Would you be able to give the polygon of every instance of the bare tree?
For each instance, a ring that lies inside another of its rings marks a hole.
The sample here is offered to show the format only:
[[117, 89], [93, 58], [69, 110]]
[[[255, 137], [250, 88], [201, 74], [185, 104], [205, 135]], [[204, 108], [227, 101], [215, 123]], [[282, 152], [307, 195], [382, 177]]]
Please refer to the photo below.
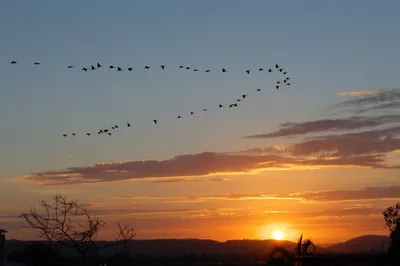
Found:
[[[51, 242], [55, 242], [68, 247], [74, 248], [82, 257], [86, 262], [88, 258], [88, 248], [94, 246], [94, 241], [100, 229], [106, 227], [106, 223], [102, 220], [91, 215], [87, 208], [75, 200], [69, 200], [63, 195], [57, 194], [52, 200], [51, 204], [44, 201], [40, 201], [42, 211], [36, 211], [35, 207], [30, 207], [29, 211], [21, 214], [19, 218], [24, 218], [29, 225], [28, 227], [37, 230], [40, 237], [44, 238]], [[114, 231], [116, 235], [115, 241], [109, 244], [100, 247], [96, 247], [97, 250], [102, 249], [122, 243], [126, 245], [127, 241], [131, 240], [136, 236], [135, 229], [131, 228], [126, 225], [123, 226], [118, 223]]]

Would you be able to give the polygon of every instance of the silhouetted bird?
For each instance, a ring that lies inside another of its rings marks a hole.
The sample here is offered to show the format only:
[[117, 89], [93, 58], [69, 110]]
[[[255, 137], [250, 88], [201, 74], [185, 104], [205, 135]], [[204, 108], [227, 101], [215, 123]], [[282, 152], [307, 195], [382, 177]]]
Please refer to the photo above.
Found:
[[111, 133], [108, 133], [109, 136], [111, 136]]
[[268, 72], [272, 72], [272, 69], [268, 69]]
[[280, 84], [280, 81], [277, 81], [277, 84]]
[[235, 100], [238, 102], [239, 102], [242, 100], [240, 99]]
[[197, 72], [199, 70], [197, 69], [193, 69], [194, 72]]
[[288, 72], [283, 72], [284, 75], [288, 74], [286, 73]]
[[95, 70], [96, 69], [92, 64], [91, 66], [91, 70]]
[[235, 107], [237, 107], [238, 106], [236, 102], [235, 104], [232, 105]]
[[182, 118], [180, 117], [182, 116], [177, 116], [178, 119]]
[[121, 67], [117, 67], [117, 71], [122, 71], [122, 68]]
[[18, 61], [12, 61], [9, 63], [14, 64], [18, 63], [16, 62]]
[[110, 130], [106, 129], [103, 131], [107, 133], [107, 132]]
[[67, 68], [70, 68], [68, 69], [75, 67], [71, 65], [67, 66]]
[[111, 69], [115, 68], [112, 64], [111, 66], [110, 64], [109, 69]]
[[203, 109], [203, 111], [207, 111], [207, 109]]
[[259, 71], [263, 71], [264, 69], [263, 68], [259, 68]]
[[147, 69], [150, 69], [150, 66], [146, 66], [143, 68]]
[[86, 133], [87, 137], [88, 136], [92, 135], [90, 133]]
[[246, 96], [248, 95], [244, 94], [243, 93], [242, 98], [246, 98]]
[[276, 89], [279, 89], [280, 86], [276, 86]]
[[39, 62], [35, 62], [34, 65], [40, 65], [40, 63]]
[[230, 104], [229, 107], [230, 108], [234, 106], [233, 104]]
[[275, 68], [279, 68], [278, 64], [275, 64]]
[[157, 120], [153, 120], [154, 123], [157, 124]]
[[287, 83], [287, 86], [290, 86], [291, 84], [292, 83]]
[[221, 104], [219, 104], [219, 108], [222, 108], [224, 106]]
[[112, 127], [110, 128], [114, 130], [116, 128]]
[[99, 68], [103, 66], [99, 63], [97, 63], [97, 68]]
[[250, 74], [250, 70], [246, 70], [246, 73], [249, 74]]
[[76, 134], [74, 133], [72, 133], [72, 136], [76, 136]]
[[180, 65], [179, 68], [184, 68], [184, 66]]
[[222, 70], [223, 74], [225, 72], [227, 72], [225, 68], [222, 68]]
[[192, 112], [189, 114], [193, 115], [196, 113]]
[[257, 89], [257, 91], [261, 91], [261, 89]]
[[128, 71], [132, 71], [133, 69], [134, 68], [130, 67], [129, 66]]
[[165, 69], [165, 65], [161, 65], [160, 67], [164, 70]]
[[127, 127], [131, 127], [130, 123], [127, 123]]
[[63, 134], [64, 137], [68, 136], [66, 135], [68, 134]]
[[189, 67], [184, 68], [187, 70], [188, 70], [191, 68]]
[[86, 68], [81, 68], [83, 69], [81, 70], [86, 72], [88, 69]]
[[284, 70], [281, 68], [280, 67], [279, 72], [282, 72]]
[[118, 126], [116, 125], [113, 127], [118, 128]]
[[206, 70], [205, 71], [205, 72], [209, 72], [212, 71], [208, 69]]

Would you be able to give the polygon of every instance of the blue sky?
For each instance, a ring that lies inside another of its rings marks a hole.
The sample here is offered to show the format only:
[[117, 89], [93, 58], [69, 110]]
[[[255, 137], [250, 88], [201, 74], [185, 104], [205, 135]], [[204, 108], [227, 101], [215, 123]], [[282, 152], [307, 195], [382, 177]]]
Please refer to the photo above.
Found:
[[[5, 1], [0, 4], [0, 52], [0, 177], [3, 181], [30, 173], [109, 161], [168, 159], [177, 155], [204, 152], [234, 151], [274, 143], [269, 140], [248, 140], [241, 137], [275, 130], [281, 123], [315, 119], [327, 115], [321, 110], [342, 100], [338, 92], [368, 89], [399, 88], [398, 71], [400, 35], [396, 25], [400, 25], [399, 1], [319, 1], [315, 0], [303, 1], [210, 1], [124, 1], [44, 1], [31, 1]], [[109, 138], [96, 136], [89, 138], [64, 139], [60, 136], [65, 132], [84, 133], [128, 121], [133, 125], [132, 129], [122, 131]], [[284, 67], [292, 79], [292, 86], [277, 91], [273, 88], [279, 74], [255, 73], [246, 76], [245, 69], [272, 68], [276, 62]], [[133, 73], [102, 70], [84, 73], [79, 69], [97, 62], [137, 68]], [[217, 110], [216, 105], [232, 101], [247, 91], [251, 98], [242, 107], [232, 110]], [[194, 73], [176, 69], [181, 64], [203, 69], [213, 69], [211, 73]], [[210, 108], [208, 113], [178, 121], [174, 118], [180, 114], [187, 116], [190, 111], [199, 111], [203, 108]], [[257, 88], [264, 90], [256, 97], [252, 97]], [[143, 69], [144, 65], [151, 65], [152, 69], [146, 73]], [[167, 69], [161, 73], [159, 66], [166, 63]], [[228, 68], [228, 73], [218, 73], [222, 67]], [[68, 64], [76, 65], [76, 69], [65, 69]], [[9, 65], [10, 60], [18, 60], [18, 65]], [[154, 118], [161, 122], [156, 126], [151, 123]], [[32, 66], [35, 61], [41, 62], [41, 66]]]

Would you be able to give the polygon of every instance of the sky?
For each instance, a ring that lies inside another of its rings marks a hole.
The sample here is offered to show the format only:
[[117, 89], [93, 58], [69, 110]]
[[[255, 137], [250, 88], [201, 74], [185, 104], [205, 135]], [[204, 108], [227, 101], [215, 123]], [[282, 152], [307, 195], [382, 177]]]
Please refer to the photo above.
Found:
[[[381, 213], [385, 207], [400, 200], [399, 158], [400, 108], [400, 83], [398, 76], [400, 37], [399, 30], [398, 1], [295, 1], [184, 0], [154, 1], [66, 1], [37, 0], [33, 1], [2, 1], [0, 5], [0, 77], [0, 227], [9, 230], [8, 238], [36, 239], [35, 231], [20, 228], [25, 222], [15, 217], [40, 200], [50, 200], [57, 192], [89, 205], [93, 213], [109, 223], [109, 227], [101, 232], [100, 238], [111, 239], [111, 226], [119, 221], [136, 227], [138, 239], [153, 238], [263, 239], [272, 237], [274, 231], [283, 231], [285, 239], [296, 239], [302, 232], [317, 242], [334, 242], [365, 234], [386, 234]], [[285, 75], [275, 71], [276, 63], [290, 76], [290, 86], [274, 87]], [[120, 125], [111, 135], [98, 135], [97, 130]], [[104, 67], [86, 72], [80, 70], [98, 62]], [[249, 95], [234, 108], [227, 107], [243, 94]], [[121, 66], [123, 71], [109, 70], [108, 65]], [[192, 70], [178, 69], [179, 65], [189, 66]], [[256, 70], [273, 68], [273, 73]]]

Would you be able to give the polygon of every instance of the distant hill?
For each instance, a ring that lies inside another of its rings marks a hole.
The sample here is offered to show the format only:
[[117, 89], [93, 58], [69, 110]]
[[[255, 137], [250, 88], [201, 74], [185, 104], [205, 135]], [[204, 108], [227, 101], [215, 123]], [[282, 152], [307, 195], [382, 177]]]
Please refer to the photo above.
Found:
[[[204, 254], [225, 255], [267, 255], [277, 245], [285, 247], [288, 251], [294, 251], [295, 243], [288, 241], [264, 240], [231, 240], [224, 242], [219, 242], [211, 240], [191, 239], [160, 239], [158, 240], [133, 240], [127, 243], [126, 250], [132, 255], [170, 256], [185, 255], [200, 255]], [[31, 244], [32, 241], [7, 240], [7, 252], [18, 251], [16, 252], [21, 252], [25, 246]], [[53, 244], [55, 249], [60, 251], [64, 254], [72, 254], [74, 251], [58, 246], [60, 245]], [[119, 251], [123, 251], [123, 245], [105, 250], [105, 253]], [[104, 245], [108, 242], [102, 241], [98, 241], [98, 245]]]
[[342, 243], [338, 243], [327, 247], [328, 252], [341, 253], [353, 253], [374, 252], [379, 253], [383, 252], [387, 252], [388, 247], [391, 239], [387, 236], [375, 235], [365, 235], [354, 238]]
[[[209, 254], [218, 255], [257, 255], [264, 256], [270, 253], [275, 246], [282, 246], [292, 253], [295, 251], [296, 243], [288, 241], [264, 240], [231, 240], [224, 242], [220, 242], [212, 240], [194, 239], [157, 239], [153, 240], [134, 240], [127, 243], [126, 250], [132, 255], [168, 256], [195, 255]], [[329, 247], [317, 245], [317, 253], [345, 253], [368, 252], [372, 250], [377, 253], [384, 251], [386, 252], [389, 244], [389, 238], [385, 236], [366, 235], [351, 239], [345, 242], [327, 246]], [[20, 252], [29, 244], [34, 243], [32, 241], [7, 240], [7, 252], [15, 251]], [[69, 254], [73, 255], [75, 251], [52, 243], [54, 249], [65, 255]], [[116, 247], [105, 249], [103, 253], [113, 253], [116, 251], [123, 251], [123, 244]], [[97, 241], [100, 246], [110, 243], [105, 241]], [[42, 243], [49, 243], [44, 241]]]

